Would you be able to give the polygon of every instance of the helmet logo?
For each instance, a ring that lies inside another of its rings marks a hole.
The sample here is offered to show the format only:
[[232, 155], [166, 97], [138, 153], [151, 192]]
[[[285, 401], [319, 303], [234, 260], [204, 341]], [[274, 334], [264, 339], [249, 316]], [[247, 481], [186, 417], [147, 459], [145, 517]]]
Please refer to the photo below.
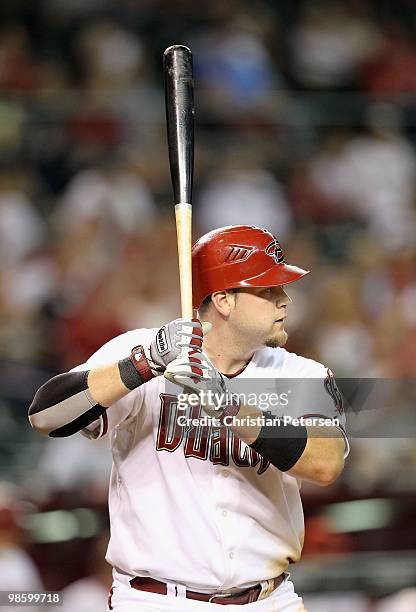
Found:
[[276, 264], [283, 263], [285, 262], [284, 256], [280, 244], [277, 239], [275, 239], [266, 247], [265, 252], [266, 254], [273, 258]]
[[228, 247], [229, 251], [225, 259], [225, 262], [239, 262], [243, 261], [248, 258], [253, 251], [253, 247], [248, 246], [236, 245], [229, 245]]

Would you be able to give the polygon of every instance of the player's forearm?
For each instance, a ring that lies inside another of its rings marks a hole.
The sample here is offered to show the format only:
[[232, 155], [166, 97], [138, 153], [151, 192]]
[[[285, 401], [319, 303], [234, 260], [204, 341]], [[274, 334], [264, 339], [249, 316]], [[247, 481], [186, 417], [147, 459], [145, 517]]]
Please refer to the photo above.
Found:
[[[231, 422], [227, 417], [228, 408], [222, 415], [223, 423], [231, 428], [234, 433], [281, 471], [285, 472], [294, 467], [302, 455], [307, 444], [307, 431], [305, 426], [296, 427], [292, 425], [287, 425], [270, 412], [264, 413], [255, 407], [239, 406], [237, 416]], [[231, 408], [234, 414], [236, 408]]]
[[118, 362], [110, 365], [91, 369], [88, 376], [88, 389], [95, 401], [105, 408], [107, 408], [128, 394], [131, 389], [127, 388], [121, 379]]
[[248, 444], [254, 443], [258, 436], [261, 430], [261, 423], [260, 421], [263, 415], [262, 411], [256, 407], [250, 406], [240, 405], [235, 419], [226, 418], [224, 424], [230, 428], [239, 438]]
[[[56, 437], [65, 437], [76, 433], [101, 417], [107, 409], [134, 389], [153, 377], [152, 373], [144, 356], [141, 351], [141, 347], [136, 347], [133, 351], [131, 356], [109, 365], [103, 366], [80, 372], [69, 372], [56, 376], [45, 383], [37, 392], [29, 409], [29, 419], [32, 426], [41, 433]], [[137, 354], [139, 357], [136, 364], [134, 358]]]
[[[341, 474], [344, 463], [344, 439], [339, 429], [332, 427], [316, 427], [272, 426], [263, 429], [256, 421], [265, 414], [255, 407], [240, 406], [238, 413], [238, 418], [234, 419], [234, 424], [229, 428], [241, 439], [264, 455], [273, 465], [295, 477], [307, 480], [319, 485], [324, 486], [331, 484]], [[268, 435], [262, 441], [260, 437]], [[288, 437], [291, 431], [293, 438]]]
[[332, 484], [342, 472], [344, 465], [344, 456], [345, 444], [344, 439], [340, 430], [334, 427], [307, 427], [307, 442], [304, 450], [301, 456], [294, 466], [287, 473], [298, 478], [306, 480], [322, 486], [326, 486]]

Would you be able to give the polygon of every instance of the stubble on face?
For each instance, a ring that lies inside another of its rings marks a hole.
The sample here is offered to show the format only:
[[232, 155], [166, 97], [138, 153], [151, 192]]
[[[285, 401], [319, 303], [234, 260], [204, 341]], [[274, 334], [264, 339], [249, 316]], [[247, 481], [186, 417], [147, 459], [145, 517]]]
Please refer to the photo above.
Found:
[[285, 330], [281, 330], [266, 340], [265, 345], [267, 347], [272, 348], [276, 348], [283, 347], [286, 343], [288, 339], [288, 335], [286, 331]]

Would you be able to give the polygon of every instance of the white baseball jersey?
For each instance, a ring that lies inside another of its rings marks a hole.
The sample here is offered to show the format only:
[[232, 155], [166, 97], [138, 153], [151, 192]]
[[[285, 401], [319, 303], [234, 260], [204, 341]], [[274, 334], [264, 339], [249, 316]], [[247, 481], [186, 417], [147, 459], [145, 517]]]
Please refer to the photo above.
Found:
[[[225, 427], [178, 425], [177, 398], [163, 376], [159, 376], [132, 391], [108, 409], [105, 417], [90, 425], [84, 433], [93, 439], [110, 433], [113, 464], [109, 495], [111, 536], [106, 559], [116, 569], [116, 577], [150, 576], [156, 579], [184, 584], [190, 589], [208, 592], [247, 587], [279, 575], [300, 558], [304, 535], [303, 513], [297, 479], [278, 470]], [[281, 349], [264, 348], [255, 352], [247, 367], [235, 378], [266, 378], [269, 382], [279, 378], [319, 378], [324, 381], [329, 373], [323, 365]], [[77, 370], [89, 369], [124, 359], [135, 345], [149, 345], [157, 330], [141, 330], [126, 332], [105, 345]], [[344, 424], [344, 415], [338, 413], [331, 396], [325, 392], [319, 406], [303, 405], [303, 415], [317, 414], [329, 417], [339, 417], [341, 429]], [[193, 406], [191, 415], [198, 417], [200, 408]]]

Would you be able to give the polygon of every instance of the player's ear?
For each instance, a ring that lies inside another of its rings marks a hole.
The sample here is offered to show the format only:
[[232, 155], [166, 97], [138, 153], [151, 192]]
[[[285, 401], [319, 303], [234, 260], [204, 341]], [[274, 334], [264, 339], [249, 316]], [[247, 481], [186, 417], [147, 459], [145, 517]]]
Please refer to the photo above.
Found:
[[224, 290], [215, 292], [211, 296], [212, 303], [218, 313], [225, 317], [229, 316], [235, 304], [235, 294], [231, 291]]

